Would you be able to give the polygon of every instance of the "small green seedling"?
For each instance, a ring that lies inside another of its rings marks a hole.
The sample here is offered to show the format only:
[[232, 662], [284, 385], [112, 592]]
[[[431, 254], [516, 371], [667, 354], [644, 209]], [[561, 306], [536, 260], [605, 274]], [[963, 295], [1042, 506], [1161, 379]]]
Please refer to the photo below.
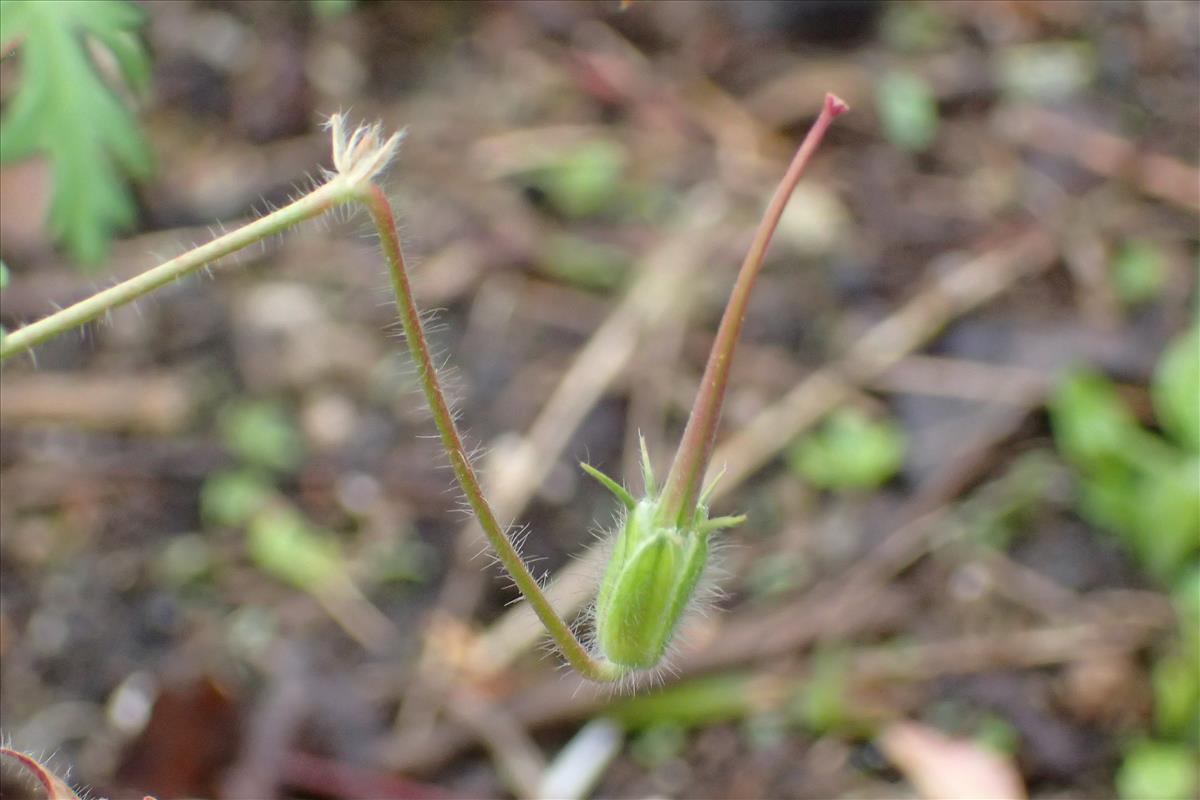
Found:
[[[412, 292], [391, 205], [375, 180], [395, 154], [402, 136], [383, 137], [379, 125], [348, 131], [340, 114], [331, 119], [334, 171], [321, 186], [273, 213], [6, 336], [0, 343], [0, 358], [8, 358], [198, 270], [231, 253], [343, 204], [365, 205], [379, 235], [409, 353], [417, 367], [420, 384], [456, 478], [500, 562], [572, 667], [592, 681], [617, 681], [660, 665], [705, 569], [711, 534], [742, 522], [742, 516], [709, 517], [708, 502], [714, 483], [704, 486], [732, 360], [749, 298], [776, 226], [801, 175], [834, 118], [848, 109], [843, 101], [827, 94], [821, 113], [797, 151], [764, 214], [740, 270], [719, 327], [677, 455], [660, 490], [643, 447], [644, 498], [636, 499], [619, 483], [585, 464], [584, 469], [608, 488], [621, 503], [622, 513], [594, 608], [595, 647], [586, 647], [552, 606], [487, 502], [441, 387]], [[272, 565], [285, 556], [287, 537], [259, 537], [256, 555]], [[322, 576], [330, 562], [328, 553], [306, 561], [298, 580]], [[217, 504], [224, 515], [239, 516], [245, 497]]]
[[901, 71], [893, 71], [885, 74], [876, 88], [876, 107], [882, 127], [889, 141], [897, 147], [914, 152], [924, 152], [935, 142], [939, 126], [939, 114], [936, 97], [932, 89], [924, 79], [912, 73]]
[[1200, 326], [1195, 326], [1170, 345], [1158, 368], [1150, 391], [1158, 419], [1167, 436], [1160, 436], [1142, 427], [1107, 378], [1081, 369], [1066, 376], [1051, 399], [1050, 414], [1057, 446], [1079, 475], [1081, 514], [1098, 526], [1115, 532], [1149, 573], [1168, 581], [1200, 551], [1200, 401]]
[[1049, 405], [1057, 445], [1078, 475], [1080, 512], [1099, 527], [1112, 531], [1148, 573], [1177, 587], [1173, 593], [1179, 621], [1178, 638], [1160, 653], [1152, 668], [1155, 739], [1139, 739], [1126, 746], [1116, 778], [1117, 794], [1124, 800], [1154, 796], [1170, 800], [1194, 797], [1200, 782], [1193, 758], [1200, 735], [1200, 322], [1196, 322], [1166, 348], [1155, 372], [1150, 395], [1163, 437], [1142, 427], [1107, 378], [1080, 370], [1065, 377]]
[[902, 429], [889, 418], [873, 420], [857, 409], [849, 407], [834, 412], [820, 430], [799, 440], [788, 452], [788, 461], [794, 470], [815, 486], [832, 489], [874, 489], [893, 477], [902, 465], [906, 447], [906, 439]]
[[1111, 262], [1109, 270], [1114, 290], [1122, 302], [1128, 306], [1136, 306], [1152, 300], [1162, 292], [1169, 276], [1167, 257], [1161, 248], [1151, 241], [1135, 239], [1124, 243]]

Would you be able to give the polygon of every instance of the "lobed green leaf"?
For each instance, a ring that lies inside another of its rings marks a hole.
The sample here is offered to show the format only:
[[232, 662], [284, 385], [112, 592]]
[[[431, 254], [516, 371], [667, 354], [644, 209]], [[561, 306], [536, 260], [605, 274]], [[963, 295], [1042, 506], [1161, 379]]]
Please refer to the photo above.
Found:
[[144, 90], [150, 79], [150, 61], [136, 33], [145, 21], [143, 11], [125, 0], [0, 0], [0, 42], [19, 41], [21, 79], [0, 123], [0, 161], [11, 161], [41, 154], [49, 160], [54, 182], [50, 208], [50, 229], [80, 263], [91, 264], [103, 258], [113, 232], [134, 222], [134, 203], [121, 173], [143, 178], [152, 171], [153, 161], [149, 147], [127, 107], [100, 75], [88, 48], [90, 42], [112, 54], [124, 82], [133, 90]]

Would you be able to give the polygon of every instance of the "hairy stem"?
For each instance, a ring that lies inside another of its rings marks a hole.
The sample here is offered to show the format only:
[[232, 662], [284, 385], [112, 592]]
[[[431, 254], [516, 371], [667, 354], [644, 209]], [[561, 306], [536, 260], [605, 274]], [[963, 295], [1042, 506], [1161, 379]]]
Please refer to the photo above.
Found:
[[423, 390], [456, 478], [498, 558], [555, 642], [570, 665], [587, 678], [599, 681], [612, 681], [621, 678], [625, 671], [616, 665], [593, 658], [554, 609], [492, 512], [466, 452], [431, 358], [418, 311], [413, 298], [392, 210], [384, 192], [376, 186], [371, 186], [363, 197], [379, 235], [384, 255], [388, 264], [396, 302], [409, 351], [416, 365]]
[[193, 273], [223, 257], [324, 213], [332, 207], [354, 201], [356, 197], [354, 186], [339, 175], [290, 204], [246, 225], [33, 323], [5, 335], [0, 342], [0, 360], [25, 352], [40, 343], [78, 327], [165, 285]]
[[38, 760], [26, 754], [11, 748], [0, 746], [0, 756], [5, 756], [14, 760], [20, 764], [34, 776], [41, 786], [48, 800], [80, 800], [79, 795], [64, 781], [52, 772]]
[[594, 659], [559, 617], [504, 532], [484, 496], [477, 477], [469, 461], [434, 368], [415, 303], [411, 293], [393, 214], [385, 194], [371, 180], [383, 169], [399, 142], [399, 134], [383, 142], [378, 126], [347, 132], [339, 115], [329, 122], [333, 131], [334, 161], [338, 171], [327, 183], [285, 207], [110, 288], [5, 336], [0, 344], [0, 360], [27, 351], [39, 343], [77, 327], [162, 286], [194, 272], [220, 258], [319, 215], [338, 205], [360, 201], [367, 207], [376, 226], [391, 276], [395, 297], [410, 352], [418, 367], [424, 392], [457, 479], [499, 559], [571, 665], [583, 675], [597, 681], [617, 681], [625, 672], [618, 666]]
[[827, 94], [821, 114], [804, 139], [766, 209], [740, 270], [717, 332], [695, 401], [676, 456], [664, 485], [661, 522], [677, 526], [686, 526], [690, 523], [702, 489], [702, 483], [712, 453], [732, 359], [752, 289], [762, 265], [767, 248], [789, 199], [803, 172], [833, 119], [848, 110], [847, 105], [833, 94]]
[[[383, 191], [373, 181], [397, 150], [400, 133], [384, 141], [378, 125], [346, 132], [341, 115], [330, 119], [336, 174], [325, 184], [283, 208], [4, 337], [0, 345], [0, 360], [27, 351], [37, 344], [79, 326], [240, 249], [348, 202], [363, 202], [373, 219], [388, 266], [397, 306], [410, 354], [418, 367], [422, 388], [457, 480], [497, 556], [570, 665], [588, 679], [611, 682], [626, 675], [626, 668], [592, 656], [554, 609], [495, 517], [468, 457], [435, 370], [410, 285], [391, 207]], [[724, 315], [680, 449], [664, 487], [663, 522], [685, 526], [692, 521], [712, 447], [731, 360], [750, 292], [772, 235], [794, 187], [833, 118], [847, 109], [844, 103], [828, 94], [823, 112], [801, 146], [768, 207], [739, 275]], [[719, 518], [708, 523], [723, 526], [737, 522], [739, 518]], [[647, 488], [654, 489], [647, 465]]]

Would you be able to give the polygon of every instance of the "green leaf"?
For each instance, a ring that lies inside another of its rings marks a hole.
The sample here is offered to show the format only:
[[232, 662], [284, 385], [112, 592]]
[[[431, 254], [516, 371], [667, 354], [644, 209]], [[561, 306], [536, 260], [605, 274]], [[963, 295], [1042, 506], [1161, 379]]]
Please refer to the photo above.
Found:
[[846, 408], [834, 413], [819, 430], [795, 443], [787, 455], [792, 469], [817, 486], [836, 489], [877, 487], [892, 477], [902, 464], [907, 441], [902, 431], [890, 420], [873, 421], [856, 409]]
[[936, 98], [928, 83], [922, 78], [912, 73], [898, 71], [887, 73], [879, 82], [875, 95], [876, 107], [885, 134], [890, 142], [898, 147], [913, 151], [923, 151], [934, 143], [939, 125], [939, 116]]
[[1188, 744], [1150, 741], [1140, 741], [1128, 749], [1116, 776], [1116, 791], [1122, 800], [1186, 800], [1193, 797], [1197, 787], [1197, 771], [1194, 752]]
[[881, 25], [883, 37], [891, 49], [908, 52], [931, 52], [945, 48], [954, 32], [954, 21], [936, 2], [920, 2], [913, 0], [909, 2], [888, 4]]
[[1151, 387], [1152, 399], [1158, 421], [1163, 428], [1176, 442], [1195, 453], [1200, 453], [1200, 324], [1196, 324], [1191, 330], [1174, 340], [1160, 359]]
[[565, 282], [585, 289], [610, 290], [620, 286], [629, 270], [629, 256], [623, 249], [592, 241], [582, 236], [560, 233], [547, 238], [543, 247], [541, 266], [545, 272]]
[[214, 473], [206, 478], [201, 489], [200, 498], [201, 517], [207, 524], [238, 528], [244, 526], [254, 514], [258, 512], [273, 495], [274, 489], [263, 476], [252, 470], [239, 469]]
[[310, 0], [310, 5], [318, 17], [329, 19], [337, 18], [349, 12], [354, 7], [354, 0]]
[[1135, 484], [1135, 526], [1132, 531], [1134, 550], [1144, 568], [1152, 575], [1163, 580], [1171, 579], [1185, 563], [1187, 558], [1200, 549], [1200, 459], [1194, 459], [1169, 469], [1164, 468], [1144, 477]]
[[1100, 375], [1086, 370], [1078, 370], [1067, 375], [1060, 383], [1051, 400], [1049, 410], [1054, 437], [1058, 447], [1076, 467], [1099, 470], [1112, 465], [1125, 463], [1125, 444], [1138, 433], [1139, 427], [1133, 415], [1121, 400], [1112, 384]]
[[219, 424], [226, 446], [249, 464], [263, 467], [282, 472], [288, 472], [297, 467], [304, 455], [303, 442], [286, 412], [276, 403], [262, 401], [238, 403], [224, 410], [219, 418]]
[[1126, 305], [1137, 305], [1153, 299], [1159, 295], [1165, 284], [1168, 274], [1167, 259], [1161, 249], [1151, 241], [1133, 240], [1126, 243], [1117, 253], [1110, 266], [1110, 273], [1116, 293]]
[[996, 714], [986, 714], [979, 722], [973, 737], [975, 741], [997, 753], [1013, 756], [1017, 754], [1020, 748], [1020, 734], [1014, 725], [1002, 717]]
[[258, 567], [280, 580], [307, 591], [315, 590], [336, 580], [344, 570], [336, 542], [328, 536], [314, 530], [300, 514], [285, 507], [274, 507], [255, 516], [248, 529], [250, 556]]
[[534, 183], [542, 188], [554, 206], [568, 217], [577, 218], [592, 216], [609, 207], [619, 195], [626, 159], [625, 151], [618, 143], [606, 140], [597, 140], [582, 145], [569, 152], [557, 163], [538, 171]]
[[1200, 632], [1200, 563], [1194, 563], [1186, 569], [1181, 577], [1174, 583], [1171, 597], [1182, 624], [1187, 629]]
[[1100, 470], [1080, 478], [1078, 509], [1081, 516], [1096, 527], [1118, 534], [1125, 546], [1137, 550], [1138, 524], [1137, 496], [1134, 489], [1135, 475], [1128, 470], [1120, 468]]
[[5, 162], [40, 154], [49, 160], [54, 182], [50, 206], [50, 229], [80, 263], [89, 264], [102, 260], [113, 232], [134, 222], [135, 207], [121, 173], [143, 178], [153, 170], [150, 150], [128, 109], [99, 74], [88, 49], [89, 42], [110, 52], [124, 81], [136, 91], [146, 87], [150, 74], [149, 58], [136, 34], [145, 21], [143, 11], [125, 0], [0, 0], [0, 41], [19, 39], [20, 82], [0, 123], [0, 160]]
[[756, 702], [760, 700], [761, 690], [760, 676], [747, 673], [726, 672], [670, 684], [658, 691], [617, 699], [604, 710], [604, 716], [615, 720], [630, 730], [646, 731], [664, 724], [677, 725], [685, 729], [703, 727], [736, 719], [756, 710]]
[[1162, 735], [1173, 737], [1183, 737], [1200, 731], [1200, 649], [1200, 635], [1193, 632], [1185, 635], [1183, 645], [1158, 660], [1154, 665], [1152, 671], [1155, 728]]
[[816, 734], [822, 734], [843, 731], [853, 726], [853, 716], [850, 712], [850, 704], [847, 691], [848, 653], [840, 649], [821, 649], [814, 653], [810, 661], [810, 674], [808, 680], [793, 702], [792, 712], [805, 729]]

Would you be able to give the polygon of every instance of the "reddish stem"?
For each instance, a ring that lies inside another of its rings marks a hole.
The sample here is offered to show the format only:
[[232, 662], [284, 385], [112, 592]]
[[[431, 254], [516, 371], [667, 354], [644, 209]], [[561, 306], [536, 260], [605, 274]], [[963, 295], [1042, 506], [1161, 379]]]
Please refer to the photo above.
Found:
[[80, 800], [76, 792], [68, 785], [38, 761], [25, 753], [5, 747], [0, 747], [0, 756], [10, 757], [22, 765], [33, 774], [46, 792], [47, 800]]
[[798, 149], [785, 175], [778, 186], [761, 220], [750, 248], [743, 262], [720, 324], [680, 446], [664, 486], [661, 518], [663, 522], [682, 527], [690, 524], [712, 452], [729, 374], [729, 369], [753, 285], [759, 273], [770, 241], [790, 197], [803, 172], [833, 119], [848, 110], [847, 104], [832, 94], [827, 94], [822, 111]]

